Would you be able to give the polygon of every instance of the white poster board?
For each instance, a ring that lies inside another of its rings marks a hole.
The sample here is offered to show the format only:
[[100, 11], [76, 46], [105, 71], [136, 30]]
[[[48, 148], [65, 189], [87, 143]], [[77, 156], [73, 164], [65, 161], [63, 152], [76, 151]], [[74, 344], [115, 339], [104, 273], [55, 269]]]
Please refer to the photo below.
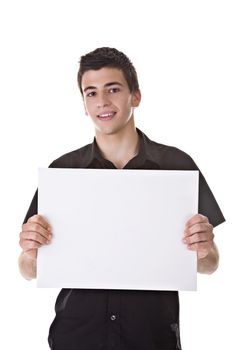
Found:
[[131, 170], [109, 169], [60, 169], [48, 168], [39, 170], [39, 194], [38, 213], [44, 216], [52, 226], [53, 232], [52, 244], [39, 248], [37, 273], [38, 287], [116, 289], [155, 290], [196, 290], [197, 253], [188, 250], [182, 241], [185, 223], [192, 216], [198, 212], [198, 171]]

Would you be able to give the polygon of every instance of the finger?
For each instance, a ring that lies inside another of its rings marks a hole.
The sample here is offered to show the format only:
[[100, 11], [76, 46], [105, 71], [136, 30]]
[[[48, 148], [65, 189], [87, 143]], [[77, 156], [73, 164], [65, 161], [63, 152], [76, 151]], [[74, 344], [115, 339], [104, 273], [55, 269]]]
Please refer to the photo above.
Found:
[[186, 223], [185, 228], [189, 228], [189, 227], [194, 225], [198, 223], [208, 223], [209, 221], [207, 217], [201, 214], [197, 214], [195, 215], [189, 219]]
[[213, 240], [214, 236], [215, 235], [211, 232], [200, 232], [195, 234], [184, 238], [183, 241], [185, 243], [190, 245], [191, 244], [203, 242], [207, 242]]
[[30, 222], [32, 223], [27, 223], [22, 225], [22, 232], [34, 232], [38, 233], [47, 239], [50, 239], [52, 234], [51, 231], [49, 231], [39, 224], [35, 222]]
[[37, 232], [31, 231], [24, 231], [20, 233], [20, 239], [25, 240], [31, 240], [35, 241], [40, 244], [44, 245], [49, 243], [51, 241], [48, 238], [43, 236]]
[[37, 215], [39, 214], [35, 215], [29, 218], [27, 222], [30, 223], [36, 223], [40, 225], [45, 229], [47, 230], [51, 230], [51, 228], [49, 224], [46, 220], [42, 215]]
[[194, 234], [200, 232], [212, 232], [213, 230], [213, 226], [207, 222], [208, 223], [197, 223], [190, 227], [185, 229], [184, 234], [186, 237]]
[[213, 241], [209, 242], [203, 242], [192, 244], [187, 246], [188, 249], [192, 251], [196, 251], [198, 254], [198, 258], [202, 258], [208, 255], [213, 246]]
[[202, 251], [209, 251], [213, 245], [213, 242], [211, 241], [207, 241], [209, 242], [201, 242], [188, 245], [187, 247], [189, 250]]
[[33, 249], [37, 249], [41, 247], [41, 243], [40, 245], [38, 242], [30, 240], [20, 240], [19, 245], [20, 243], [20, 245], [23, 250], [23, 251], [27, 251]]

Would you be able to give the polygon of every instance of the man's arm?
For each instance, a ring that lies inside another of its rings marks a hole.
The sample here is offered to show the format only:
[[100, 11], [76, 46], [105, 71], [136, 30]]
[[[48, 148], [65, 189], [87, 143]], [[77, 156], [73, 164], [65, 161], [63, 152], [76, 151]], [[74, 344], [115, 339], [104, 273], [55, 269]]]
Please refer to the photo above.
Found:
[[183, 241], [187, 246], [188, 249], [193, 250], [197, 252], [198, 262], [198, 272], [202, 273], [209, 274], [213, 273], [218, 267], [219, 259], [219, 255], [217, 247], [214, 241], [213, 226], [209, 222], [208, 218], [200, 214], [196, 214], [186, 223]]
[[20, 234], [20, 239], [19, 243], [22, 249], [22, 251], [19, 257], [19, 269], [21, 273], [24, 278], [30, 280], [36, 278], [37, 256], [38, 248], [51, 242], [52, 233], [51, 232], [51, 228], [45, 219], [40, 215], [35, 215], [28, 219], [27, 223], [22, 225], [22, 231]]

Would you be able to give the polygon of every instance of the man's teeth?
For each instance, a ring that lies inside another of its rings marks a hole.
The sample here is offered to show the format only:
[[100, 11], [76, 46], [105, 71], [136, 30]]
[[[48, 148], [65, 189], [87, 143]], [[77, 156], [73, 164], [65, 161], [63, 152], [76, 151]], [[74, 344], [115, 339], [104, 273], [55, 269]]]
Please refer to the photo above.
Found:
[[102, 117], [104, 118], [105, 117], [110, 117], [114, 116], [115, 113], [108, 113], [104, 114], [101, 114], [97, 116]]

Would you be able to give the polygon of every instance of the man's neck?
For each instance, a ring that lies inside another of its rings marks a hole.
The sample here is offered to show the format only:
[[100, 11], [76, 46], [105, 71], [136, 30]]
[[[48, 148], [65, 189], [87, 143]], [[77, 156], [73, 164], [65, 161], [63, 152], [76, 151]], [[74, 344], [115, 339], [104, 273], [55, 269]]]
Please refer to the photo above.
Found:
[[114, 134], [109, 135], [103, 134], [96, 132], [96, 141], [99, 148], [103, 157], [108, 160], [112, 162], [117, 168], [122, 169], [129, 161], [131, 159], [137, 155], [139, 151], [139, 136], [134, 125], [128, 128], [124, 128], [118, 132]]

